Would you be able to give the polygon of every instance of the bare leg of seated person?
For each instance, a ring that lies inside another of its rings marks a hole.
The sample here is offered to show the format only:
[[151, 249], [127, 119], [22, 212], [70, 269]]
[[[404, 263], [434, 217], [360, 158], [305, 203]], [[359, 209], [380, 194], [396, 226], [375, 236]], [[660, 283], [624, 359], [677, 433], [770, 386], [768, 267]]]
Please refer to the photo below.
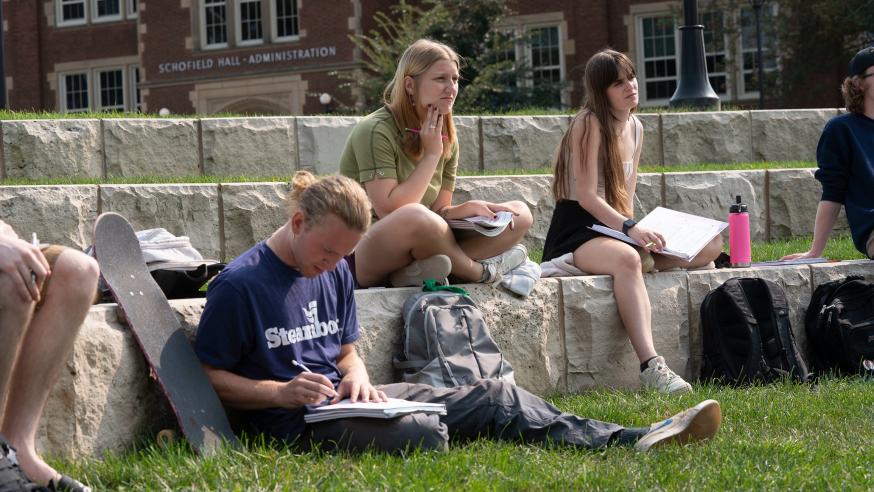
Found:
[[[99, 270], [94, 260], [73, 250], [65, 250], [57, 257], [40, 306], [34, 313], [32, 303], [25, 309], [2, 309], [2, 339], [7, 340], [20, 340], [19, 356], [15, 360], [10, 379], [0, 386], [9, 391], [2, 419], [2, 432], [17, 451], [17, 459], [22, 469], [32, 481], [44, 484], [61, 476], [38, 456], [35, 449], [35, 434], [49, 393], [66, 361], [80, 327], [94, 298]], [[3, 363], [8, 365], [7, 348], [3, 352]], [[1, 374], [11, 374], [5, 370]]]
[[[421, 260], [437, 255], [446, 255], [451, 261], [451, 274], [465, 282], [480, 282], [484, 276], [484, 264], [472, 258], [461, 248], [448, 224], [439, 215], [419, 204], [412, 204], [401, 207], [374, 224], [357, 245], [355, 251], [356, 278], [360, 286], [367, 287], [382, 284], [391, 273], [407, 266], [415, 260]], [[520, 256], [518, 250], [514, 256]]]
[[533, 217], [527, 205], [519, 200], [500, 204], [509, 208], [517, 214], [513, 220], [513, 228], [507, 227], [500, 235], [493, 237], [488, 237], [473, 231], [456, 231], [456, 238], [461, 248], [470, 258], [478, 260], [486, 259], [502, 254], [513, 246], [522, 242], [523, 238], [533, 224]]
[[667, 270], [674, 268], [691, 269], [705, 267], [716, 259], [722, 251], [723, 246], [722, 235], [717, 235], [714, 239], [703, 248], [701, 252], [688, 262], [682, 259], [672, 256], [657, 254], [652, 255], [655, 262], [655, 268], [660, 271]]
[[659, 357], [653, 343], [651, 323], [651, 306], [641, 271], [641, 257], [635, 248], [628, 244], [611, 238], [601, 237], [589, 240], [577, 248], [574, 253], [574, 263], [580, 270], [594, 274], [612, 275], [613, 279], [613, 291], [620, 317], [630, 341], [642, 366], [641, 379], [644, 387], [653, 388], [666, 393], [677, 393], [691, 391], [691, 386], [667, 367], [663, 358]]

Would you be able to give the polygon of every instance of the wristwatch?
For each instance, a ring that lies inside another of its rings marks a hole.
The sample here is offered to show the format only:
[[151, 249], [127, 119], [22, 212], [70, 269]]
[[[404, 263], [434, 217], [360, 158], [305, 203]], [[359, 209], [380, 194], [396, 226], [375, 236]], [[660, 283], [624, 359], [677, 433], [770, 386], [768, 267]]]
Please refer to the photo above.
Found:
[[636, 221], [632, 218], [630, 218], [623, 222], [622, 227], [622, 232], [627, 235], [629, 230], [637, 225], [637, 221]]

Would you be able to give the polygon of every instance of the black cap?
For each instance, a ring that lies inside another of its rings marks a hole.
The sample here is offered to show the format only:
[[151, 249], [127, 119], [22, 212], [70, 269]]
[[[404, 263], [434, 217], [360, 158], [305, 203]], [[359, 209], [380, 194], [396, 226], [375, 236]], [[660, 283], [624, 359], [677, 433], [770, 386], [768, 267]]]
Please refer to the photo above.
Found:
[[874, 65], [874, 46], [870, 46], [859, 51], [851, 60], [848, 69], [850, 77], [864, 74], [865, 70], [873, 65]]
[[748, 212], [748, 205], [741, 203], [741, 196], [737, 194], [736, 199], [736, 203], [730, 206], [730, 213], [744, 213]]

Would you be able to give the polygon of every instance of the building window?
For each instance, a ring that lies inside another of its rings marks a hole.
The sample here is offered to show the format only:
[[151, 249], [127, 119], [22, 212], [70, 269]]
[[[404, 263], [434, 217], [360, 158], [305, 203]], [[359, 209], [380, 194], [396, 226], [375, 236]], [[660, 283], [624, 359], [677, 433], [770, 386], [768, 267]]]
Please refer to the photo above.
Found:
[[284, 40], [297, 39], [299, 33], [297, 4], [297, 0], [272, 0], [271, 6], [275, 9], [273, 14], [275, 18], [275, 35], [274, 40]]
[[[758, 71], [756, 62], [757, 52], [757, 45], [755, 21], [755, 14], [751, 8], [742, 8], [740, 13], [741, 17], [741, 55], [742, 63], [739, 96], [745, 98], [758, 97]], [[762, 58], [764, 73], [772, 72], [777, 69], [777, 59], [774, 53], [773, 38], [773, 28], [776, 15], [776, 5], [771, 4], [764, 7], [761, 12], [760, 24], [762, 32]]]
[[726, 61], [726, 36], [722, 11], [700, 13], [700, 22], [704, 27], [703, 33], [706, 52], [705, 57], [709, 80], [714, 92], [720, 96], [726, 96], [728, 92], [728, 73]]
[[97, 89], [98, 93], [98, 109], [101, 111], [125, 111], [124, 94], [124, 82], [122, 69], [113, 69], [115, 70], [97, 71], [97, 77], [98, 85]]
[[85, 0], [56, 0], [57, 12], [58, 26], [65, 26], [82, 25], [86, 23], [86, 15], [85, 8], [86, 4]]
[[642, 73], [644, 98], [648, 101], [669, 99], [675, 91], [677, 84], [677, 67], [675, 29], [674, 19], [671, 15], [652, 17], [644, 17], [640, 19], [643, 68]]
[[71, 73], [61, 75], [61, 93], [62, 111], [69, 112], [83, 112], [89, 110], [88, 73]]
[[142, 111], [142, 102], [140, 84], [140, 74], [139, 67], [133, 65], [130, 69], [131, 73], [130, 77], [131, 83], [131, 92], [133, 96], [130, 106], [133, 111], [140, 112]]
[[227, 47], [227, 9], [226, 0], [204, 0], [203, 3], [204, 48], [216, 48]]
[[259, 44], [263, 41], [262, 28], [261, 0], [240, 0], [237, 4], [238, 8], [237, 12], [239, 29], [238, 30], [237, 45], [246, 45]]
[[92, 22], [99, 22], [119, 20], [122, 18], [121, 9], [121, 0], [92, 0]]
[[535, 88], [544, 87], [544, 103], [556, 106], [561, 106], [561, 92], [560, 85], [562, 81], [562, 61], [559, 31], [558, 25], [529, 29], [529, 40], [528, 44], [532, 83]]
[[138, 0], [128, 0], [127, 9], [127, 18], [131, 19], [137, 17], [138, 13]]

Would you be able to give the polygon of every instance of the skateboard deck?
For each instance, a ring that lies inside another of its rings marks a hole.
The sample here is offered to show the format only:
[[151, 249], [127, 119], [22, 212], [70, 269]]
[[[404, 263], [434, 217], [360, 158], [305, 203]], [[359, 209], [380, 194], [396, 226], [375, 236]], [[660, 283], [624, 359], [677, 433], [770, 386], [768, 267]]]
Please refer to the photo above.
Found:
[[209, 455], [225, 442], [235, 444], [236, 440], [223, 407], [166, 298], [148, 271], [134, 230], [124, 217], [115, 213], [104, 213], [96, 220], [94, 236], [94, 251], [104, 280], [117, 303], [124, 319], [130, 328], [164, 394], [167, 398], [183, 434], [198, 454]]

